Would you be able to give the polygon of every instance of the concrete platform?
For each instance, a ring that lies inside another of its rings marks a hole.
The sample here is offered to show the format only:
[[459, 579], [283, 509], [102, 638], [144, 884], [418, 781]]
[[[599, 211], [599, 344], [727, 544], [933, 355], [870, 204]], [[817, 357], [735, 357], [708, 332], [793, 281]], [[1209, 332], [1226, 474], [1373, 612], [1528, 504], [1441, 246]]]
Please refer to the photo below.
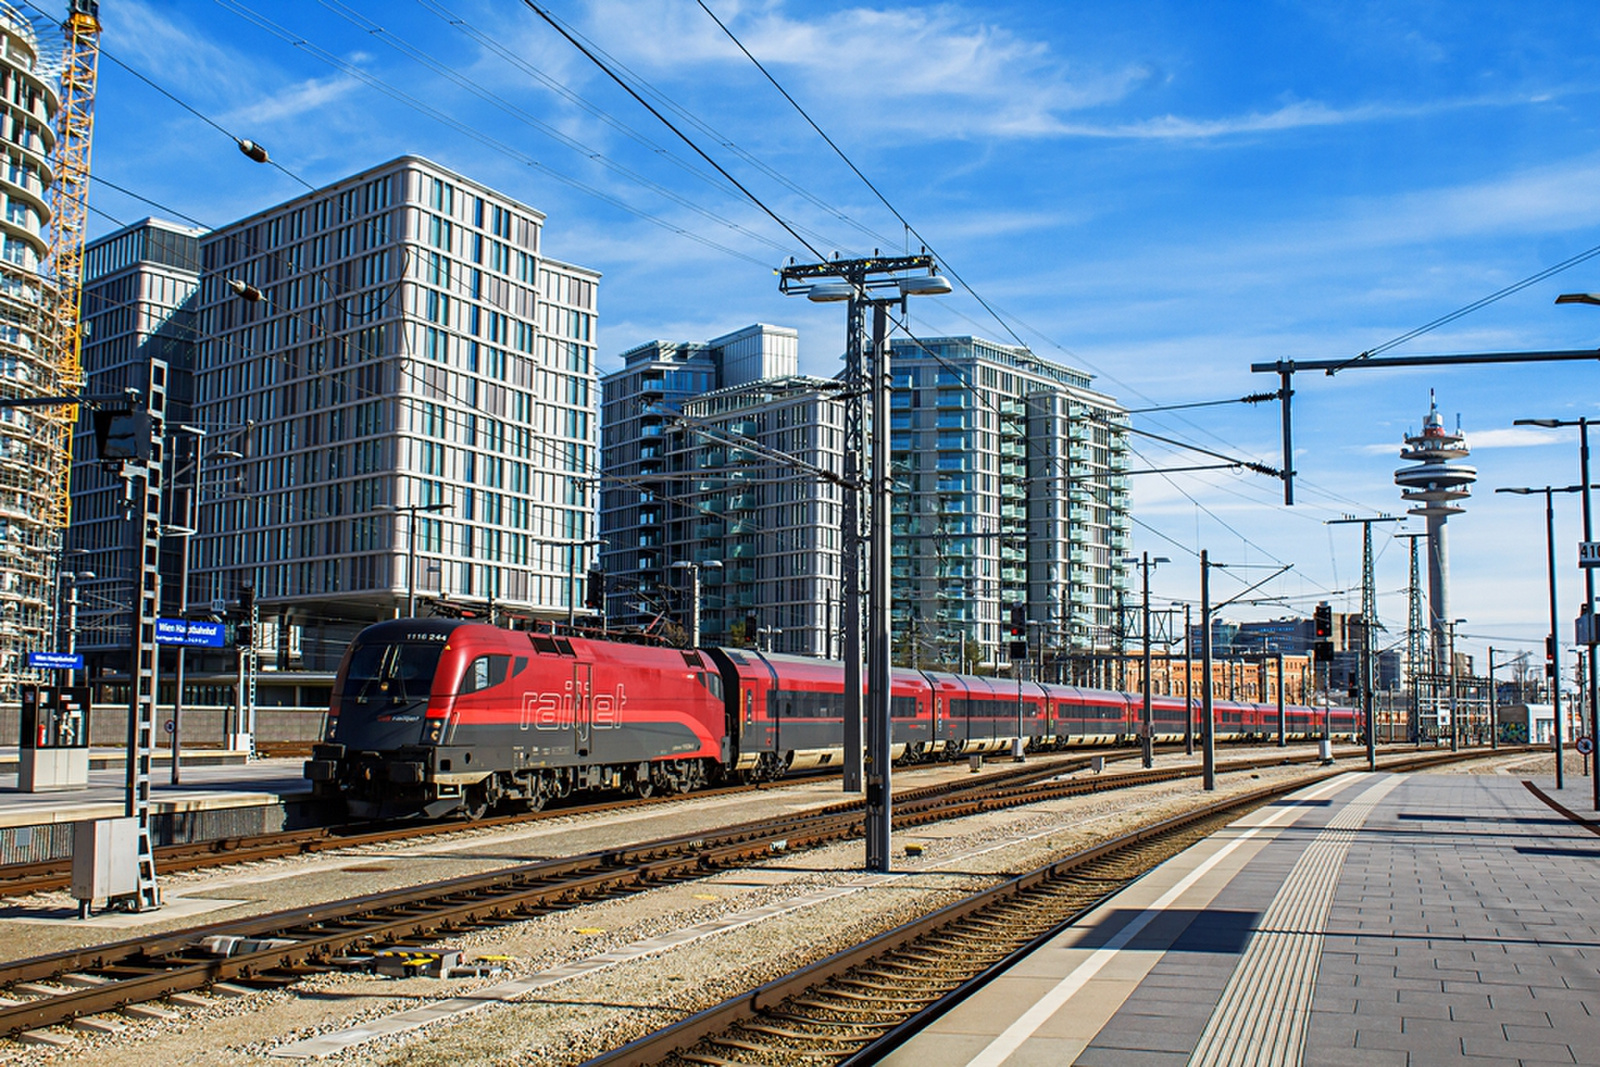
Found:
[[[201, 749], [193, 751], [185, 749], [181, 758], [183, 768], [246, 764], [250, 759], [249, 752], [217, 749]], [[89, 765], [91, 769], [123, 769], [126, 765], [125, 749], [98, 746], [89, 749]], [[18, 773], [20, 757], [17, 746], [0, 746], [0, 776]], [[164, 750], [158, 750], [153, 757], [153, 764], [170, 770], [170, 755]]]
[[[1351, 773], [1260, 810], [1163, 865], [977, 993], [883, 1061], [896, 1067], [1191, 1064], [1600, 1064], [1600, 834], [1551, 810], [1514, 777], [1459, 774], [1373, 775]], [[1560, 799], [1583, 811], [1588, 781]]]
[[[152, 835], [155, 846], [206, 841], [315, 825], [327, 817], [324, 806], [311, 802], [308, 782], [302, 778], [303, 760], [294, 758], [248, 760], [244, 753], [201, 752], [192, 760], [187, 752], [183, 755], [181, 785], [170, 785], [170, 764], [163, 761], [151, 769]], [[124, 812], [125, 771], [120, 751], [93, 752], [88, 789], [35, 793], [19, 791], [15, 761], [7, 770], [0, 750], [0, 865], [63, 859], [71, 855], [72, 824], [80, 821], [121, 816]]]
[[[170, 785], [170, 763], [164, 760], [152, 766], [152, 803], [159, 812], [184, 812], [277, 803], [296, 794], [309, 794], [309, 783], [302, 777], [303, 759], [293, 758], [248, 760], [247, 754], [212, 752], [183, 757], [181, 785]], [[122, 815], [126, 767], [119, 752], [92, 750], [88, 789], [46, 793], [25, 793], [18, 790], [14, 748], [9, 766], [0, 752], [0, 827], [28, 826]]]

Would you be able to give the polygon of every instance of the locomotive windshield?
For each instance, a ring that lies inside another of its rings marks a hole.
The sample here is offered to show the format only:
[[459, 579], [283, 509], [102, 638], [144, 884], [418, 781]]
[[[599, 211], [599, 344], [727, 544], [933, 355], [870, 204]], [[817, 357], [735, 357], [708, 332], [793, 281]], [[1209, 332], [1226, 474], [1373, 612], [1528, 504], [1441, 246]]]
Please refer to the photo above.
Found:
[[330, 738], [354, 748], [384, 749], [421, 742], [427, 703], [443, 648], [442, 643], [404, 642], [375, 642], [353, 646], [338, 703], [339, 712]]
[[343, 691], [346, 704], [364, 705], [376, 702], [393, 704], [427, 699], [443, 648], [442, 644], [402, 643], [357, 645], [352, 652]]

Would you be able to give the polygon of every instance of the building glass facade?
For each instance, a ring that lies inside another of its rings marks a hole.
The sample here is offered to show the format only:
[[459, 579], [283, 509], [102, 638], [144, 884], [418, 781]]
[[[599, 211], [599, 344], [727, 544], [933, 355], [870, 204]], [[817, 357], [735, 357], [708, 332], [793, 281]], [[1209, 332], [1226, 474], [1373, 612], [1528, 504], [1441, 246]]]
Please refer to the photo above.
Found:
[[[684, 599], [688, 576], [671, 565], [696, 559], [689, 542], [701, 505], [712, 506], [699, 495], [723, 492], [718, 476], [699, 476], [699, 458], [691, 455], [700, 435], [686, 435], [677, 418], [693, 399], [723, 389], [797, 374], [799, 337], [794, 329], [756, 324], [706, 342], [651, 341], [622, 353], [623, 366], [602, 381], [602, 467], [604, 478], [600, 499], [601, 559], [605, 577], [605, 611], [608, 624], [621, 628], [648, 628], [669, 621], [685, 626]], [[703, 570], [702, 582], [713, 583], [725, 577]]]
[[[152, 359], [167, 362], [168, 432], [191, 421], [191, 375], [196, 336], [194, 300], [198, 283], [200, 230], [149, 218], [91, 242], [85, 249], [82, 318], [84, 333], [82, 356], [87, 393], [100, 396], [147, 395]], [[94, 576], [79, 579], [78, 642], [92, 678], [114, 663], [117, 670], [125, 669], [133, 591], [130, 582], [133, 564], [124, 480], [115, 472], [104, 469], [97, 459], [92, 418], [85, 408], [75, 435], [71, 490], [72, 512], [66, 572]], [[190, 520], [186, 496], [172, 492], [175, 483], [187, 492], [196, 472], [180, 464], [168, 473], [165, 522], [182, 527]], [[163, 545], [162, 580], [163, 614], [176, 614], [180, 591], [177, 538], [167, 538]], [[168, 452], [193, 456], [188, 444]]]
[[1109, 396], [1092, 390], [1089, 374], [1040, 359], [1028, 350], [969, 337], [892, 341], [893, 607], [897, 660], [959, 668], [1003, 666], [1011, 656], [1011, 609], [1020, 607], [1026, 616], [1030, 660], [1082, 657], [1115, 645], [1120, 605], [1128, 587], [1129, 516], [1126, 411]]
[[424, 159], [402, 157], [216, 231], [203, 240], [194, 408], [215, 436], [233, 435], [240, 457], [216, 465], [230, 491], [202, 502], [192, 567], [195, 596], [234, 601], [248, 584], [262, 609], [264, 651], [282, 665], [327, 666], [359, 626], [404, 612], [414, 592], [420, 613], [467, 611], [527, 622], [566, 617], [582, 587], [572, 579], [582, 544], [593, 541], [598, 439], [595, 357], [599, 273], [545, 256], [542, 213]]

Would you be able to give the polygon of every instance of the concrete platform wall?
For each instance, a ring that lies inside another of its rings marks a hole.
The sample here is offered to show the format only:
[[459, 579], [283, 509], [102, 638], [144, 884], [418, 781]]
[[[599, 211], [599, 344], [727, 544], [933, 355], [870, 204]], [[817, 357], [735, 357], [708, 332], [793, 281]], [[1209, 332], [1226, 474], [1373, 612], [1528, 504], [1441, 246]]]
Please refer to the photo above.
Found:
[[[320, 739], [326, 721], [327, 707], [274, 707], [257, 707], [257, 747], [285, 744], [304, 745]], [[181, 743], [186, 748], [223, 747], [224, 725], [234, 713], [233, 707], [195, 706], [183, 709]], [[127, 738], [127, 706], [100, 704], [92, 707], [90, 725], [90, 743], [94, 746], [124, 746]], [[18, 745], [20, 711], [17, 705], [0, 705], [0, 746]], [[171, 707], [163, 706], [158, 709], [156, 746], [165, 748], [169, 740], [163, 726], [171, 717]]]

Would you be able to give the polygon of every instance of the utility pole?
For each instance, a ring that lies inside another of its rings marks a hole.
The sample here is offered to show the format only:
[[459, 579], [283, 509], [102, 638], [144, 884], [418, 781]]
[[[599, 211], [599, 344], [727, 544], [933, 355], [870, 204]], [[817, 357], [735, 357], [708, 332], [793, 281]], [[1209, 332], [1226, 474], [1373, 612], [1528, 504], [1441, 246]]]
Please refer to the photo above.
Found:
[[1338, 520], [1328, 520], [1327, 525], [1359, 523], [1363, 529], [1363, 577], [1360, 661], [1361, 700], [1367, 757], [1369, 771], [1376, 771], [1376, 739], [1374, 727], [1374, 684], [1372, 630], [1382, 628], [1377, 614], [1372, 539], [1372, 525], [1376, 523], [1404, 521], [1401, 517], [1382, 515], [1374, 517], [1360, 518], [1348, 516]]
[[1151, 661], [1151, 623], [1149, 585], [1150, 570], [1154, 566], [1171, 561], [1164, 557], [1151, 558], [1147, 551], [1139, 558], [1124, 557], [1124, 562], [1132, 562], [1140, 567], [1142, 574], [1141, 628], [1142, 634], [1142, 675], [1141, 756], [1143, 769], [1153, 768], [1153, 729]]
[[[805, 296], [813, 302], [847, 302], [847, 330], [843, 498], [843, 620], [845, 637], [844, 762], [842, 770], [845, 791], [865, 791], [866, 867], [870, 871], [888, 872], [892, 813], [890, 772], [891, 732], [891, 526], [892, 484], [889, 473], [891, 371], [887, 330], [887, 308], [913, 295], [935, 295], [952, 291], [949, 281], [935, 273], [934, 259], [925, 253], [913, 256], [884, 256], [781, 267], [780, 291]], [[868, 640], [866, 745], [863, 753], [861, 582], [859, 573], [862, 489], [866, 490], [871, 527], [867, 617], [871, 632]], [[868, 389], [862, 365], [862, 335], [867, 307], [873, 308], [873, 381]], [[864, 401], [870, 396], [872, 407], [871, 478], [863, 486], [858, 459], [866, 450]]]
[[[1553, 715], [1553, 746], [1555, 761], [1555, 785], [1558, 790], [1564, 789], [1564, 739], [1560, 662], [1559, 617], [1555, 547], [1553, 500], [1555, 493], [1572, 493], [1584, 491], [1582, 484], [1563, 487], [1497, 487], [1495, 493], [1508, 493], [1525, 496], [1543, 494], [1546, 500], [1547, 571], [1550, 627], [1547, 646], [1548, 660], [1547, 666]], [[1532, 726], [1530, 721], [1530, 740]]]
[[1214, 791], [1216, 787], [1216, 765], [1215, 761], [1212, 684], [1212, 649], [1209, 574], [1211, 567], [1207, 550], [1202, 548], [1200, 558], [1201, 573], [1202, 659], [1202, 757], [1203, 787], [1205, 791]]
[[1193, 688], [1193, 652], [1192, 643], [1193, 637], [1191, 617], [1191, 606], [1187, 602], [1184, 606], [1185, 620], [1185, 739], [1185, 751], [1188, 756], [1194, 755], [1194, 709], [1192, 692]]
[[1488, 649], [1488, 676], [1489, 692], [1488, 701], [1489, 711], [1488, 716], [1490, 732], [1491, 746], [1493, 750], [1498, 750], [1497, 689], [1495, 682], [1495, 672], [1494, 649], [1491, 645]]
[[[1207, 550], [1202, 549], [1200, 555], [1201, 576], [1202, 670], [1202, 764], [1203, 788], [1208, 792], [1216, 789], [1215, 734], [1212, 669], [1213, 665], [1211, 623], [1213, 608], [1210, 599], [1209, 572], [1214, 568], [1227, 568], [1227, 564], [1210, 562]], [[1281, 566], [1271, 574], [1217, 605], [1215, 610], [1221, 610], [1290, 569], [1291, 564]]]
[[1275, 652], [1275, 659], [1277, 686], [1277, 694], [1276, 705], [1278, 724], [1278, 748], [1286, 747], [1286, 715], [1284, 685], [1284, 652], [1280, 649]]

